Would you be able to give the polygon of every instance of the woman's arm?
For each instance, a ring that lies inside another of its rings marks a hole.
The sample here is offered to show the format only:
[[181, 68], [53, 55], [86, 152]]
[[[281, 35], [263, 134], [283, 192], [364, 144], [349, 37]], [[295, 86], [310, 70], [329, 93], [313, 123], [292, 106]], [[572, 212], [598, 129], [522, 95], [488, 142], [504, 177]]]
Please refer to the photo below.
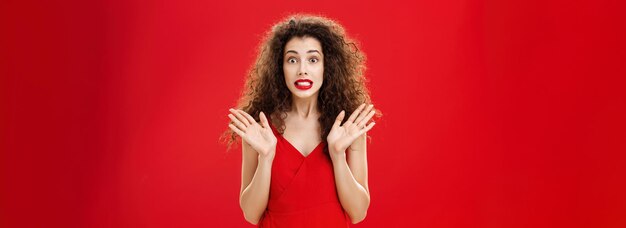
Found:
[[245, 219], [249, 222], [256, 225], [261, 218], [267, 206], [269, 195], [271, 175], [271, 169], [273, 161], [273, 158], [264, 157], [258, 153], [246, 143], [242, 142], [242, 180], [240, 196], [240, 206], [244, 214]]
[[[367, 181], [366, 133], [374, 126], [374, 122], [368, 123], [375, 113], [372, 104], [365, 108], [365, 104], [361, 104], [352, 114], [345, 123], [341, 124], [345, 116], [345, 111], [340, 112], [327, 138], [330, 156], [333, 164], [335, 180], [339, 198], [344, 209], [350, 217], [353, 224], [360, 222], [366, 217], [370, 202], [370, 196]], [[350, 155], [348, 160], [345, 151], [349, 149]]]
[[269, 195], [272, 162], [275, 156], [275, 152], [277, 140], [272, 131], [268, 121], [264, 113], [260, 112], [259, 116], [261, 124], [257, 123], [254, 118], [247, 113], [241, 110], [230, 109], [231, 114], [228, 115], [232, 122], [229, 124], [229, 128], [242, 138], [242, 180], [239, 203], [246, 220], [253, 224], [257, 224], [261, 218], [267, 206]]
[[333, 165], [336, 184], [339, 198], [342, 205], [350, 217], [353, 224], [360, 222], [366, 217], [370, 202], [370, 197], [367, 179], [367, 167], [366, 144], [366, 134], [362, 134], [350, 147], [349, 150], [350, 156], [346, 160], [346, 154], [331, 151], [331, 158]]

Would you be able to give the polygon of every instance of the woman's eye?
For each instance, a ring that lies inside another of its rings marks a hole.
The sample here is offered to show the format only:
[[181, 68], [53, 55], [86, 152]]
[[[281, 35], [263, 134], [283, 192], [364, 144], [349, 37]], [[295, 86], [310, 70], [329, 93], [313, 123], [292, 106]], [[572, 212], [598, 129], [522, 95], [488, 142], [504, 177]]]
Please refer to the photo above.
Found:
[[295, 63], [298, 62], [294, 59], [296, 58], [290, 58], [286, 61], [288, 61], [288, 63]]
[[314, 58], [313, 58], [309, 60], [311, 61], [309, 62], [315, 63], [319, 61], [318, 59]]

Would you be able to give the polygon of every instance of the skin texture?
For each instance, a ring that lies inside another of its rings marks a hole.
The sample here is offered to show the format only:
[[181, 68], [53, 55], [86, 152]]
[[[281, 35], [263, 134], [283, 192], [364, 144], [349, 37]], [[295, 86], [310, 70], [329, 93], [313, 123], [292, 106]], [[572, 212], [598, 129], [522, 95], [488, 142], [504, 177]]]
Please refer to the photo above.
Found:
[[[306, 157], [322, 139], [319, 119], [322, 114], [318, 107], [318, 99], [320, 95], [320, 89], [324, 82], [324, 53], [320, 42], [315, 38], [306, 36], [292, 38], [286, 43], [283, 54], [283, 70], [285, 83], [291, 94], [291, 109], [287, 111], [284, 120], [285, 127], [283, 136]], [[326, 138], [328, 149], [333, 165], [336, 184], [340, 202], [354, 224], [360, 222], [365, 218], [370, 201], [367, 177], [366, 133], [375, 125], [370, 121], [376, 112], [372, 105], [361, 104], [345, 121], [346, 111], [342, 110], [336, 117]], [[253, 224], [257, 224], [267, 206], [270, 186], [272, 164], [274, 159], [277, 140], [270, 127], [268, 117], [261, 111], [258, 116], [259, 122], [255, 121], [254, 117], [240, 109], [230, 109], [228, 117], [232, 120], [228, 127], [242, 139], [242, 176], [240, 200], [240, 205], [247, 221]], [[304, 91], [297, 89], [294, 84], [295, 81], [304, 78], [313, 81], [313, 88]], [[350, 154], [349, 159], [346, 155], [347, 149]]]

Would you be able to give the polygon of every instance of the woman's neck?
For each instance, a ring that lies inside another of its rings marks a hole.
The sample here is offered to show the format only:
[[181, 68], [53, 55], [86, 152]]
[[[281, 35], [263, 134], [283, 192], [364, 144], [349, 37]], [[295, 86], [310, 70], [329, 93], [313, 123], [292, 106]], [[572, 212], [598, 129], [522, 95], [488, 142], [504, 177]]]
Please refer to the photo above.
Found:
[[300, 98], [293, 96], [292, 97], [292, 113], [297, 114], [298, 117], [305, 119], [309, 118], [311, 116], [317, 118], [318, 114], [317, 101], [317, 96], [313, 96], [306, 98]]

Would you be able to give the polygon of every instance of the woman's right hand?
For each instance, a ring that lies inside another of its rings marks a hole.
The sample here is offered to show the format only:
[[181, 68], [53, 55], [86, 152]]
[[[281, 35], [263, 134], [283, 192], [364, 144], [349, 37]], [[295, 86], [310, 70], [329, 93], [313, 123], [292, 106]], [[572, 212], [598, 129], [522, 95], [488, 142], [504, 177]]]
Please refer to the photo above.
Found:
[[274, 159], [275, 149], [277, 140], [270, 127], [267, 119], [263, 112], [260, 112], [261, 125], [254, 120], [254, 118], [242, 110], [236, 110], [232, 108], [228, 110], [232, 113], [227, 115], [233, 122], [229, 124], [229, 128], [242, 138], [242, 140], [249, 144], [253, 149], [257, 151], [262, 158]]

